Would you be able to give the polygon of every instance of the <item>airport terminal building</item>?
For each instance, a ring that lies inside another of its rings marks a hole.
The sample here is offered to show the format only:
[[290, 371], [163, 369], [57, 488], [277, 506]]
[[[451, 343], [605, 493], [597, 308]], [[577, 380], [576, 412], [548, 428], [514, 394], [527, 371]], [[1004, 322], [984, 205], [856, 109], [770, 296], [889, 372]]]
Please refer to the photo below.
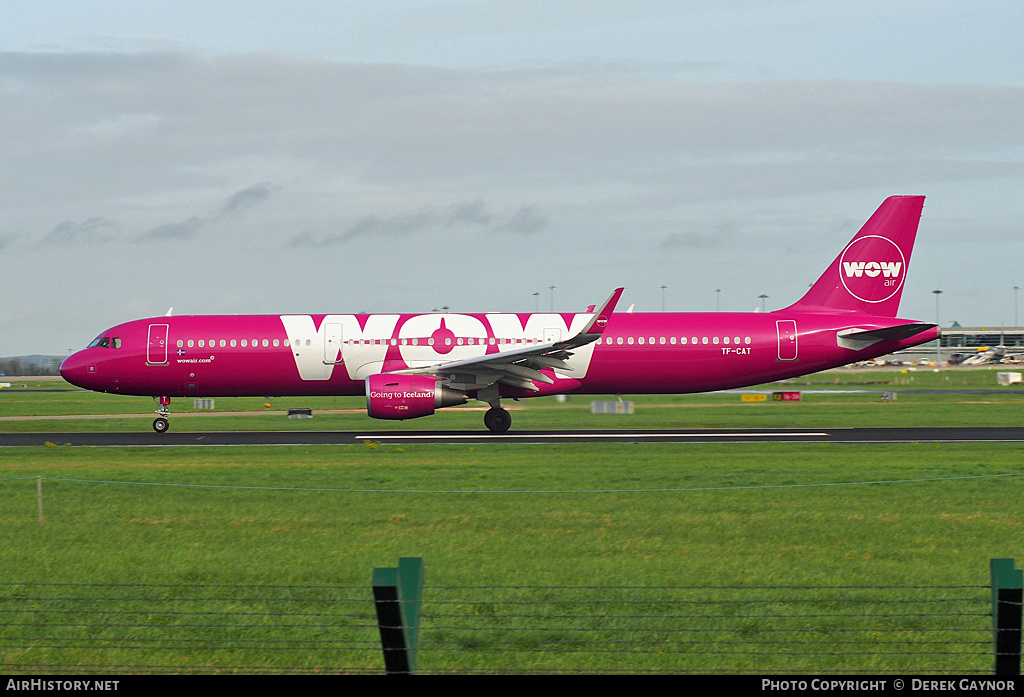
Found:
[[[991, 352], [1009, 355], [1024, 355], [1024, 327], [963, 327], [955, 323], [952, 327], [941, 327], [939, 354], [943, 363], [949, 362], [957, 364], [974, 356]], [[896, 358], [915, 361], [919, 359], [936, 357], [936, 347], [933, 341], [899, 353]]]

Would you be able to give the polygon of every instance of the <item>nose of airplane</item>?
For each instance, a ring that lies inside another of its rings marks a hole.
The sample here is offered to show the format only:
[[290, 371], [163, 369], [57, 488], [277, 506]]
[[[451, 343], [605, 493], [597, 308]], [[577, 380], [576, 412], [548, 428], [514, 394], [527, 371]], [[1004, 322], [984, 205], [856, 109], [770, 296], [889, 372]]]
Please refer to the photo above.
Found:
[[90, 389], [90, 384], [95, 376], [95, 362], [91, 361], [87, 351], [80, 351], [73, 354], [63, 361], [59, 369], [62, 377], [68, 382], [74, 385], [88, 389]]

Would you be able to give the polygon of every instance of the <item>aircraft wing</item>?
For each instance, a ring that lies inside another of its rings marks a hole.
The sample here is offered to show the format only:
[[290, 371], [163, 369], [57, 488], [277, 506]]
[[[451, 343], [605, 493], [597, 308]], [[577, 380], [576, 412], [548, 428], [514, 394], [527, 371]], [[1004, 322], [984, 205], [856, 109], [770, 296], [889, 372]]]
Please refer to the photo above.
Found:
[[533, 381], [551, 384], [555, 381], [539, 371], [545, 368], [554, 368], [564, 371], [572, 371], [572, 367], [565, 360], [572, 355], [573, 350], [597, 340], [602, 334], [624, 288], [617, 288], [605, 302], [595, 310], [592, 317], [578, 333], [566, 340], [531, 346], [418, 368], [392, 371], [397, 374], [410, 374], [446, 376], [449, 382], [468, 390], [474, 389], [478, 390], [499, 383], [532, 391], [539, 391]]

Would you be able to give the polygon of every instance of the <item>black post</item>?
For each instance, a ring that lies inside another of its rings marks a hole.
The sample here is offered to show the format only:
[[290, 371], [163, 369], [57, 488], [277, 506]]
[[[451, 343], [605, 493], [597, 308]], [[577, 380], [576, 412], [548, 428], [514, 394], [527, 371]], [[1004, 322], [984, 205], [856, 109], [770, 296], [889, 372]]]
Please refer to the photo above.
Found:
[[1024, 575], [1020, 569], [1014, 569], [1014, 559], [993, 559], [990, 564], [992, 583], [992, 608], [996, 675], [1021, 675], [1021, 661], [1022, 609], [1024, 602]]
[[415, 671], [417, 656], [420, 608], [423, 582], [423, 558], [400, 558], [398, 567], [375, 568], [373, 572], [373, 590], [386, 671], [387, 674], [410, 674]]

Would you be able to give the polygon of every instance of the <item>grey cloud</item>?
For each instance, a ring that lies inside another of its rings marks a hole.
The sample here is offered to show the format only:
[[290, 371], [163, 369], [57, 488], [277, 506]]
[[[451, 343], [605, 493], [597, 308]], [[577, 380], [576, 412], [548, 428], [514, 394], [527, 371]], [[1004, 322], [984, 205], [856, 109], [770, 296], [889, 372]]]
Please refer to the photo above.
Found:
[[229, 198], [217, 213], [216, 218], [220, 219], [232, 217], [237, 217], [267, 199], [281, 188], [266, 181], [249, 187], [236, 193]]
[[230, 196], [213, 216], [205, 217], [193, 216], [180, 222], [164, 224], [153, 228], [135, 238], [135, 242], [148, 242], [162, 240], [189, 240], [196, 239], [202, 231], [215, 223], [230, 219], [241, 219], [244, 213], [269, 198], [271, 194], [281, 188], [267, 183], [261, 183], [246, 188]]
[[72, 221], [64, 221], [55, 226], [39, 243], [40, 246], [65, 246], [79, 244], [88, 244], [103, 243], [111, 241], [119, 230], [117, 224], [105, 218], [99, 217], [94, 217], [79, 223]]
[[539, 231], [548, 225], [550, 221], [548, 217], [540, 213], [538, 207], [530, 204], [519, 209], [508, 219], [495, 226], [493, 233], [512, 233], [522, 235], [531, 235]]
[[467, 224], [486, 226], [492, 221], [492, 215], [487, 211], [483, 200], [478, 198], [471, 203], [449, 207], [447, 217], [448, 221], [448, 225]]
[[711, 233], [699, 233], [690, 231], [673, 233], [666, 236], [658, 245], [659, 249], [667, 251], [681, 249], [694, 251], [716, 249], [728, 244], [736, 244], [736, 225], [729, 223], [724, 223], [715, 231]]
[[[876, 185], [879, 176], [925, 181], [974, 179], [980, 176], [1019, 176], [1024, 88], [981, 85], [928, 85], [842, 80], [707, 82], [665, 79], [666, 66], [617, 73], [598, 60], [559, 64], [542, 70], [461, 70], [399, 65], [339, 63], [261, 55], [206, 57], [165, 53], [99, 54], [0, 54], [0, 79], [7, 85], [0, 129], [15, 136], [0, 143], [0, 190], [36, 195], [24, 182], [44, 180], [52, 187], [88, 195], [142, 195], [171, 188], [216, 185], [212, 172], [250, 162], [287, 177], [287, 168], [366, 187], [453, 192], [472, 188], [540, 199], [554, 186], [592, 187], [629, 186], [648, 191], [670, 183], [675, 200], [803, 193], [809, 179], [820, 188]], [[258, 183], [224, 204], [222, 216], [269, 198], [274, 188]]]
[[200, 231], [210, 223], [211, 219], [207, 218], [192, 217], [186, 220], [176, 223], [171, 223], [158, 226], [135, 238], [137, 242], [164, 240], [189, 240], [194, 239], [199, 235]]
[[288, 246], [293, 248], [334, 246], [362, 238], [397, 238], [417, 234], [425, 234], [432, 231], [464, 229], [494, 233], [504, 233], [531, 234], [545, 226], [549, 220], [539, 213], [536, 206], [524, 206], [507, 218], [500, 217], [490, 211], [482, 200], [478, 199], [470, 203], [441, 207], [430, 207], [389, 217], [369, 216], [359, 219], [341, 232], [331, 233], [317, 239], [307, 230], [293, 237]]

